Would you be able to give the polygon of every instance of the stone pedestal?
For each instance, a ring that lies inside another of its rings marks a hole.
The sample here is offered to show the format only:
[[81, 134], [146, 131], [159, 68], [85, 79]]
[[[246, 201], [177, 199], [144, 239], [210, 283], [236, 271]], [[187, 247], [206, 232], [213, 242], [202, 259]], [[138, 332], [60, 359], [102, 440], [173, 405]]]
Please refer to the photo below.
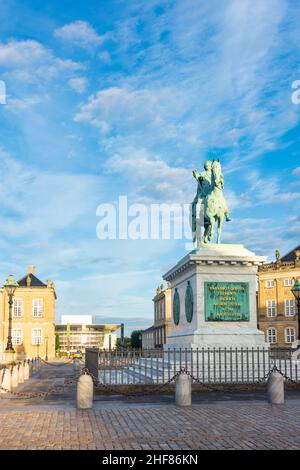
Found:
[[256, 277], [257, 267], [265, 262], [266, 258], [261, 256], [257, 256], [242, 245], [223, 245], [212, 244], [204, 245], [188, 254], [163, 276], [165, 280], [171, 282], [172, 290], [172, 313], [171, 324], [165, 348], [249, 348], [268, 347], [263, 334], [257, 327], [256, 284]]

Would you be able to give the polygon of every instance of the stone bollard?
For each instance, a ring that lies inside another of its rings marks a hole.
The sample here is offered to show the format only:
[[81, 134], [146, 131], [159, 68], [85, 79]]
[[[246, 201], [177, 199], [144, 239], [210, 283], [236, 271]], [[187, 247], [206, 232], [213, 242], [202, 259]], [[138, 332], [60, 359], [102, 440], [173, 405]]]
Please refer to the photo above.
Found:
[[269, 403], [274, 404], [284, 404], [284, 378], [279, 372], [275, 371], [273, 371], [270, 376], [268, 382], [267, 388], [268, 390], [268, 399]]
[[31, 377], [32, 373], [32, 369], [31, 360], [29, 359], [26, 361], [28, 362], [29, 372], [29, 377]]
[[5, 368], [1, 368], [0, 371], [0, 385], [1, 385], [4, 373]]
[[87, 374], [84, 374], [79, 377], [77, 384], [77, 408], [80, 409], [91, 409], [93, 406], [93, 381], [91, 376]]
[[[9, 368], [5, 368], [3, 373], [1, 387], [9, 391], [11, 391], [11, 371]], [[7, 391], [0, 389], [0, 392], [3, 393], [8, 393]]]
[[175, 399], [175, 401], [176, 405], [181, 406], [190, 406], [192, 402], [192, 394], [191, 385], [192, 381], [190, 376], [188, 374], [184, 373], [180, 373], [176, 380]]
[[24, 367], [22, 362], [20, 362], [19, 365], [18, 369], [19, 377], [19, 384], [25, 383], [24, 382]]
[[14, 388], [18, 386], [19, 382], [19, 374], [18, 367], [19, 366], [15, 365], [12, 367], [11, 378], [11, 384], [12, 388]]
[[30, 371], [28, 361], [25, 361], [24, 364], [24, 380], [28, 380], [30, 376]]

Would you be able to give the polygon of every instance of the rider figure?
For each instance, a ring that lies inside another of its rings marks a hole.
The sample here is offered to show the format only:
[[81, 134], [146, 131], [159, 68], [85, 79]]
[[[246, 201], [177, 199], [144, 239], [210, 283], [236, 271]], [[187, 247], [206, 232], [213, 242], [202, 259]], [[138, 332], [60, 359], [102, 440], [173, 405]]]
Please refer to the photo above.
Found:
[[199, 174], [197, 170], [193, 170], [193, 175], [198, 183], [197, 189], [197, 193], [193, 201], [192, 206], [192, 230], [194, 234], [196, 232], [197, 224], [196, 220], [197, 218], [197, 206], [200, 207], [204, 204], [206, 196], [208, 195], [211, 189], [212, 166], [212, 162], [209, 160], [205, 162], [204, 167], [205, 171], [200, 173]]

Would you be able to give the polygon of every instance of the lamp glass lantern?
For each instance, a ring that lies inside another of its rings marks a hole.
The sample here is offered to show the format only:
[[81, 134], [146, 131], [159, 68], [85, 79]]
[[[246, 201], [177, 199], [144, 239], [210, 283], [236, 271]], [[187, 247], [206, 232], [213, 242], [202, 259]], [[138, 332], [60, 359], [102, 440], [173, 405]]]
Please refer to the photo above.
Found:
[[300, 301], [300, 280], [297, 280], [294, 285], [292, 289], [291, 290], [296, 300], [298, 305], [299, 305]]
[[4, 284], [4, 287], [9, 297], [12, 297], [14, 294], [16, 289], [19, 285], [17, 281], [15, 280], [13, 275], [9, 275]]

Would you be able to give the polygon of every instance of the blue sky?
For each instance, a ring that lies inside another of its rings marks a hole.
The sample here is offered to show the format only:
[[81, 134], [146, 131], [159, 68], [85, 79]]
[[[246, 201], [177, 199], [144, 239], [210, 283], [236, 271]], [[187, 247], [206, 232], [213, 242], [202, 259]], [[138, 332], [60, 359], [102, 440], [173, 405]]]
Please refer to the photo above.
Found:
[[131, 202], [191, 202], [196, 189], [191, 172], [194, 167], [200, 169], [207, 158], [220, 157], [225, 175], [226, 193], [234, 221], [224, 229], [224, 242], [242, 243], [257, 253], [272, 257], [276, 247], [284, 253], [299, 243], [300, 215], [299, 107], [291, 102], [292, 82], [299, 79], [300, 8], [298, 1], [276, 0], [245, 0], [125, 1], [121, 0], [59, 1], [0, 0], [0, 79], [5, 81], [7, 89], [7, 105], [0, 105], [0, 196], [0, 275], [3, 281], [10, 272], [19, 277], [25, 274], [28, 264], [36, 264], [38, 277], [54, 279], [58, 293], [57, 318], [62, 314], [93, 314], [105, 322], [124, 321], [131, 328], [150, 326], [152, 319], [152, 298], [163, 273], [185, 254], [184, 241], [100, 240], [96, 237], [96, 208], [101, 203], [117, 201], [119, 195], [126, 194]]

